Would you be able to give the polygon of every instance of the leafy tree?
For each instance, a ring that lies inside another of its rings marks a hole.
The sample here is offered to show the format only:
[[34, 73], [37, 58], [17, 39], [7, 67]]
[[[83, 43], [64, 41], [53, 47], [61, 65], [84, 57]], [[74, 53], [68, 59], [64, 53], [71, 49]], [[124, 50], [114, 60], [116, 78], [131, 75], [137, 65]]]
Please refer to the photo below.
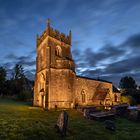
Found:
[[28, 80], [28, 77], [27, 79], [24, 73], [24, 70], [22, 66], [23, 65], [16, 64], [14, 68], [13, 78], [12, 76], [12, 78], [9, 86], [12, 88], [12, 94], [17, 96], [18, 98], [18, 99], [22, 100], [31, 99], [32, 95], [32, 85], [30, 80]]
[[13, 80], [6, 80], [5, 85], [5, 95], [13, 95], [14, 93], [14, 85]]
[[33, 92], [32, 88], [33, 86], [33, 82], [31, 81], [27, 78], [26, 77], [24, 73], [24, 69], [23, 69], [22, 65], [18, 64], [16, 64], [13, 70], [12, 78], [10, 80], [6, 80], [6, 70], [2, 67], [0, 67], [0, 95], [9, 95], [15, 97], [13, 98], [17, 97], [17, 99], [24, 100], [31, 100], [33, 96]]
[[13, 79], [15, 80], [24, 79], [25, 78], [24, 71], [22, 65], [18, 64], [16, 64], [14, 68]]
[[135, 81], [132, 77], [126, 76], [122, 78], [121, 79], [119, 85], [120, 88], [123, 89], [127, 90], [128, 89], [136, 89], [137, 86]]
[[128, 95], [126, 96], [122, 95], [124, 96], [121, 96], [121, 99], [122, 103], [128, 103], [130, 105], [136, 105], [137, 104], [134, 98], [133, 97]]
[[22, 65], [18, 64], [16, 64], [14, 68], [13, 76], [11, 80], [11, 84], [10, 82], [11, 86], [12, 94], [17, 94], [17, 95], [21, 93], [24, 88], [24, 86], [26, 83], [26, 78], [24, 74], [24, 71]]
[[6, 75], [6, 70], [2, 67], [0, 67], [0, 94], [3, 94], [5, 89]]

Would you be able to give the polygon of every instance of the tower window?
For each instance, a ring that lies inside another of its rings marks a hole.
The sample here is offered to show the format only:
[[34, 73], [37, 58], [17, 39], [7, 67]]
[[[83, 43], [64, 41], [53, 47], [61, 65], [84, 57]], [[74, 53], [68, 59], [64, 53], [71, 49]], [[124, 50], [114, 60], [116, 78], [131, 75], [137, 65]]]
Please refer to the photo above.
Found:
[[55, 53], [55, 55], [61, 57], [62, 55], [62, 50], [60, 46], [56, 46]]

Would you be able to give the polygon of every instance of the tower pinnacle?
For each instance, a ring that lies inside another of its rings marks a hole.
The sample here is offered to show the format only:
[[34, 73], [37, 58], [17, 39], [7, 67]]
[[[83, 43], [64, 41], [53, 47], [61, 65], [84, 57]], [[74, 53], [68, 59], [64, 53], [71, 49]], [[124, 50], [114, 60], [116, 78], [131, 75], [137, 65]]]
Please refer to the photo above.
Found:
[[69, 34], [69, 35], [70, 45], [71, 45], [72, 33], [70, 29]]
[[50, 28], [50, 19], [48, 17], [47, 22], [47, 28]]

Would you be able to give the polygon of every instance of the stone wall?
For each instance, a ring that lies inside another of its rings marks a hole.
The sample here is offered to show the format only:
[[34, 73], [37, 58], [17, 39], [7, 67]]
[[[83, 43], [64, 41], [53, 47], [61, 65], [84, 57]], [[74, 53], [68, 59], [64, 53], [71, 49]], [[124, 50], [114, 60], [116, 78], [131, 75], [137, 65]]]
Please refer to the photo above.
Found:
[[49, 92], [45, 90], [47, 90], [46, 86], [48, 83], [47, 84], [48, 80], [48, 72], [45, 68], [45, 70], [43, 70], [37, 73], [35, 78], [34, 93], [34, 103], [33, 101], [35, 107], [36, 106], [40, 106], [41, 108], [42, 104], [42, 95], [40, 91], [42, 90], [40, 89], [44, 89], [43, 96], [46, 97], [46, 93]]
[[52, 108], [54, 108], [56, 106], [59, 108], [71, 108], [73, 101], [74, 82], [75, 74], [72, 70], [66, 69], [55, 69], [51, 68], [50, 79], [50, 85], [49, 90], [50, 88], [48, 100], [49, 100], [49, 109]]
[[[75, 103], [78, 103], [80, 105], [87, 105], [100, 104], [98, 103], [93, 102], [93, 98], [97, 88], [99, 87], [101, 88], [105, 88], [109, 89], [109, 93], [112, 98], [112, 83], [100, 81], [88, 79], [89, 78], [76, 77], [75, 82]], [[82, 102], [83, 95], [81, 94], [85, 94], [85, 102]]]

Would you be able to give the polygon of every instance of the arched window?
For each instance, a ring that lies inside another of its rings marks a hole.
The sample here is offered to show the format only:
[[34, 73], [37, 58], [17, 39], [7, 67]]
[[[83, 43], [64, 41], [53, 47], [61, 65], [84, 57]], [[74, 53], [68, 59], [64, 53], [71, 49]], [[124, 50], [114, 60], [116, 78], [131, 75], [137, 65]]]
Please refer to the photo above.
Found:
[[62, 55], [62, 50], [60, 46], [58, 45], [57, 44], [55, 51], [55, 55], [61, 57]]
[[82, 89], [81, 94], [82, 103], [86, 103], [86, 94], [84, 89], [83, 91]]
[[85, 103], [85, 94], [82, 94], [82, 103]]
[[39, 88], [40, 86], [40, 92], [44, 92], [45, 86], [45, 77], [44, 73], [41, 73], [40, 77], [40, 81], [39, 84], [40, 82]]
[[115, 102], [117, 102], [117, 95], [115, 93], [114, 97], [115, 95]]

